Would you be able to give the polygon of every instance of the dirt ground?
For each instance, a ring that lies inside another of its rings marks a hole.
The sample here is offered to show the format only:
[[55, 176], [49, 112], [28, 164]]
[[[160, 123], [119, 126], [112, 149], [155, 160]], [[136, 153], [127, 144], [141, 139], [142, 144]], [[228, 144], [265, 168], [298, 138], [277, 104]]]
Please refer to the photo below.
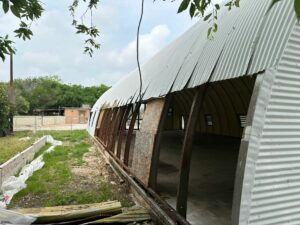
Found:
[[85, 163], [81, 166], [72, 168], [72, 172], [75, 174], [78, 179], [74, 184], [76, 188], [80, 189], [85, 190], [85, 188], [90, 188], [94, 185], [98, 186], [100, 181], [101, 182], [109, 183], [113, 189], [113, 192], [118, 196], [114, 196], [118, 199], [123, 199], [127, 202], [125, 204], [133, 205], [133, 203], [131, 195], [129, 189], [128, 185], [121, 179], [116, 175], [110, 166], [105, 160], [102, 154], [98, 152], [98, 150], [94, 146], [90, 148], [89, 152], [84, 155], [83, 159]]
[[[88, 152], [84, 154], [83, 159], [84, 163], [80, 166], [72, 166], [72, 172], [75, 176], [72, 182], [63, 187], [62, 188], [65, 193], [68, 193], [68, 190], [79, 192], [87, 192], [85, 191], [93, 192], [93, 190], [98, 191], [100, 186], [104, 184], [109, 184], [108, 188], [112, 190], [113, 198], [121, 201], [123, 207], [128, 207], [134, 205], [129, 189], [128, 185], [115, 174], [111, 168], [106, 162], [102, 155], [97, 151], [95, 147], [90, 147]], [[13, 208], [43, 207], [40, 205], [42, 198], [51, 198], [51, 196], [43, 195], [41, 192], [39, 195], [29, 194], [21, 198], [17, 203], [13, 205]]]

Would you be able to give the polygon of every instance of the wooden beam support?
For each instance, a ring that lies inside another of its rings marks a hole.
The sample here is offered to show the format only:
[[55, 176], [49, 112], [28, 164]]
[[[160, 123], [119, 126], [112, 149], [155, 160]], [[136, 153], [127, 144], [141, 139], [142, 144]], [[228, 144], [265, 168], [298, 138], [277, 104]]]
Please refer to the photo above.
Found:
[[110, 123], [113, 111], [112, 109], [108, 109], [108, 113], [107, 117], [105, 121], [105, 127], [103, 131], [103, 142], [107, 148], [107, 146], [108, 135]]
[[120, 124], [125, 112], [126, 108], [124, 106], [119, 108], [117, 116], [115, 120], [115, 123], [113, 128], [112, 137], [111, 143], [109, 149], [110, 147], [110, 151], [115, 152], [115, 143], [117, 138], [118, 132], [120, 128]]
[[119, 108], [113, 108], [112, 111], [112, 116], [110, 121], [108, 133], [107, 136], [108, 134], [107, 145], [107, 150], [109, 151], [111, 150], [112, 138], [113, 133], [115, 126], [115, 125], [117, 121], [117, 117], [119, 113]]
[[173, 95], [172, 94], [168, 94], [165, 99], [164, 107], [161, 116], [160, 121], [158, 126], [157, 131], [155, 138], [153, 149], [153, 153], [151, 163], [151, 167], [149, 179], [149, 186], [154, 190], [156, 190], [157, 182], [158, 166], [159, 162], [160, 150], [163, 133], [168, 112], [169, 109], [173, 99]]
[[131, 110], [132, 106], [133, 105], [128, 105], [126, 108], [125, 112], [123, 116], [119, 131], [118, 137], [117, 152], [117, 158], [120, 159], [122, 146], [123, 140], [125, 136], [126, 125], [128, 118], [128, 116]]
[[103, 116], [100, 124], [99, 129], [96, 135], [102, 142], [103, 130], [107, 114], [107, 111], [106, 110], [102, 110], [103, 112]]
[[197, 88], [192, 104], [188, 120], [182, 148], [181, 157], [181, 164], [179, 178], [179, 182], [177, 196], [177, 202], [176, 209], [179, 214], [186, 218], [187, 210], [188, 191], [189, 183], [189, 177], [192, 152], [194, 137], [194, 133], [198, 116], [202, 107], [206, 91], [208, 85], [204, 84], [203, 90], [201, 87]]
[[129, 160], [129, 154], [131, 145], [132, 137], [133, 132], [135, 123], [139, 112], [139, 109], [141, 105], [141, 103], [136, 103], [136, 108], [135, 108], [133, 113], [132, 116], [129, 127], [128, 131], [127, 136], [125, 147], [124, 156], [124, 162], [126, 166], [128, 166]]

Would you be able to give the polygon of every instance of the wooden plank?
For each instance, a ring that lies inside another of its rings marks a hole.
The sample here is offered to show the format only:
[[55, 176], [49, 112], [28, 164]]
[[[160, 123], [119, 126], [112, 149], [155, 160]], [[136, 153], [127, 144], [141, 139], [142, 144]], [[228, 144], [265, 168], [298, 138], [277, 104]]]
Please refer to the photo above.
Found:
[[183, 143], [181, 155], [181, 162], [179, 178], [179, 182], [177, 196], [177, 202], [176, 209], [179, 214], [186, 218], [187, 208], [188, 191], [189, 181], [190, 166], [192, 154], [192, 150], [194, 138], [194, 133], [198, 116], [202, 107], [206, 91], [208, 85], [204, 84], [204, 92], [201, 87], [197, 88], [193, 100], [189, 116]]
[[169, 109], [173, 99], [173, 95], [172, 94], [168, 94], [165, 99], [164, 107], [161, 116], [160, 121], [158, 126], [157, 131], [155, 138], [151, 163], [151, 169], [149, 179], [149, 186], [154, 190], [156, 190], [157, 183], [158, 165], [159, 163], [160, 149], [163, 133], [168, 112]]
[[69, 221], [79, 220], [89, 218], [101, 218], [111, 216], [117, 214], [121, 212], [121, 203], [117, 201], [112, 201], [108, 202], [92, 204], [79, 205], [63, 206], [50, 207], [40, 208], [30, 208], [17, 210], [14, 212], [20, 213], [25, 215], [29, 215], [37, 218], [34, 224], [40, 224], [59, 223]]
[[123, 212], [123, 213], [110, 217], [94, 221], [87, 223], [84, 224], [126, 224], [130, 223], [147, 221], [151, 220], [151, 218], [148, 210], [145, 209], [141, 207], [135, 207], [127, 209]]
[[131, 119], [128, 131], [127, 136], [125, 147], [124, 154], [124, 164], [128, 166], [129, 160], [129, 154], [131, 145], [132, 137], [133, 132], [135, 123], [139, 112], [139, 109], [141, 105], [140, 101], [139, 103], [136, 103], [136, 107], [132, 115], [132, 119]]
[[117, 152], [117, 156], [120, 160], [121, 152], [121, 151], [123, 140], [125, 136], [126, 125], [128, 118], [128, 116], [131, 110], [132, 106], [133, 105], [128, 105], [126, 108], [126, 110], [122, 119], [122, 120], [119, 131], [118, 136]]

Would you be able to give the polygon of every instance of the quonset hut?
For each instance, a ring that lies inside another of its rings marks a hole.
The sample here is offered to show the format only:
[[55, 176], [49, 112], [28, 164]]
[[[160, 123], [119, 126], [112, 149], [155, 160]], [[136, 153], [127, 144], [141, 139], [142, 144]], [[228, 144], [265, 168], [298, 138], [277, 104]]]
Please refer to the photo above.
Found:
[[94, 106], [88, 128], [89, 132], [113, 159], [133, 177], [137, 183], [141, 186], [162, 205], [175, 208], [174, 212], [165, 209], [166, 214], [174, 221], [181, 223], [188, 223], [183, 218], [194, 224], [300, 224], [300, 26], [295, 16], [293, 0], [280, 1], [269, 11], [271, 0], [242, 0], [240, 8], [229, 11], [222, 9], [219, 14], [219, 30], [214, 36], [213, 40], [208, 40], [206, 35], [209, 24], [200, 21], [185, 33], [142, 66], [143, 80], [142, 101], [139, 101], [139, 80], [137, 70], [122, 79], [101, 97]]

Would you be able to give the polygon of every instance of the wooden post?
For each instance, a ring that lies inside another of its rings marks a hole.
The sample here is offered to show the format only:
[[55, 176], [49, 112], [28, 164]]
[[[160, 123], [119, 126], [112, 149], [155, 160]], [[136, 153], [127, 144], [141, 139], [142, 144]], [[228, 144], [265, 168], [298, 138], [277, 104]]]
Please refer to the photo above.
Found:
[[154, 144], [153, 149], [153, 153], [151, 163], [151, 169], [149, 179], [149, 186], [154, 190], [156, 190], [157, 182], [158, 166], [159, 162], [160, 150], [162, 138], [166, 120], [168, 113], [173, 97], [174, 96], [170, 94], [166, 96], [163, 110], [161, 116], [160, 121], [158, 126]]
[[126, 108], [126, 110], [122, 119], [122, 121], [120, 127], [118, 137], [117, 152], [117, 156], [120, 160], [121, 152], [121, 151], [123, 140], [125, 136], [124, 131], [125, 133], [126, 128], [126, 124], [128, 119], [128, 116], [131, 110], [132, 106], [133, 105], [128, 105]]
[[132, 136], [136, 119], [138, 115], [139, 109], [141, 105], [140, 101], [139, 103], [136, 103], [136, 107], [132, 115], [132, 119], [131, 119], [128, 131], [125, 147], [124, 156], [124, 163], [127, 167], [128, 166], [129, 160], [129, 154], [132, 138]]
[[200, 87], [196, 89], [196, 93], [193, 100], [188, 120], [182, 148], [181, 157], [181, 164], [179, 178], [179, 182], [177, 196], [177, 202], [176, 209], [179, 214], [186, 218], [187, 210], [188, 190], [189, 184], [190, 162], [191, 164], [192, 150], [194, 137], [194, 133], [198, 116], [203, 104], [204, 99], [207, 86], [205, 83], [204, 90]]
[[[10, 56], [10, 80], [9, 95], [9, 99], [11, 103], [13, 102], [14, 98], [13, 81], [13, 53], [11, 53]], [[10, 132], [13, 132], [13, 115], [11, 112], [10, 117]]]

